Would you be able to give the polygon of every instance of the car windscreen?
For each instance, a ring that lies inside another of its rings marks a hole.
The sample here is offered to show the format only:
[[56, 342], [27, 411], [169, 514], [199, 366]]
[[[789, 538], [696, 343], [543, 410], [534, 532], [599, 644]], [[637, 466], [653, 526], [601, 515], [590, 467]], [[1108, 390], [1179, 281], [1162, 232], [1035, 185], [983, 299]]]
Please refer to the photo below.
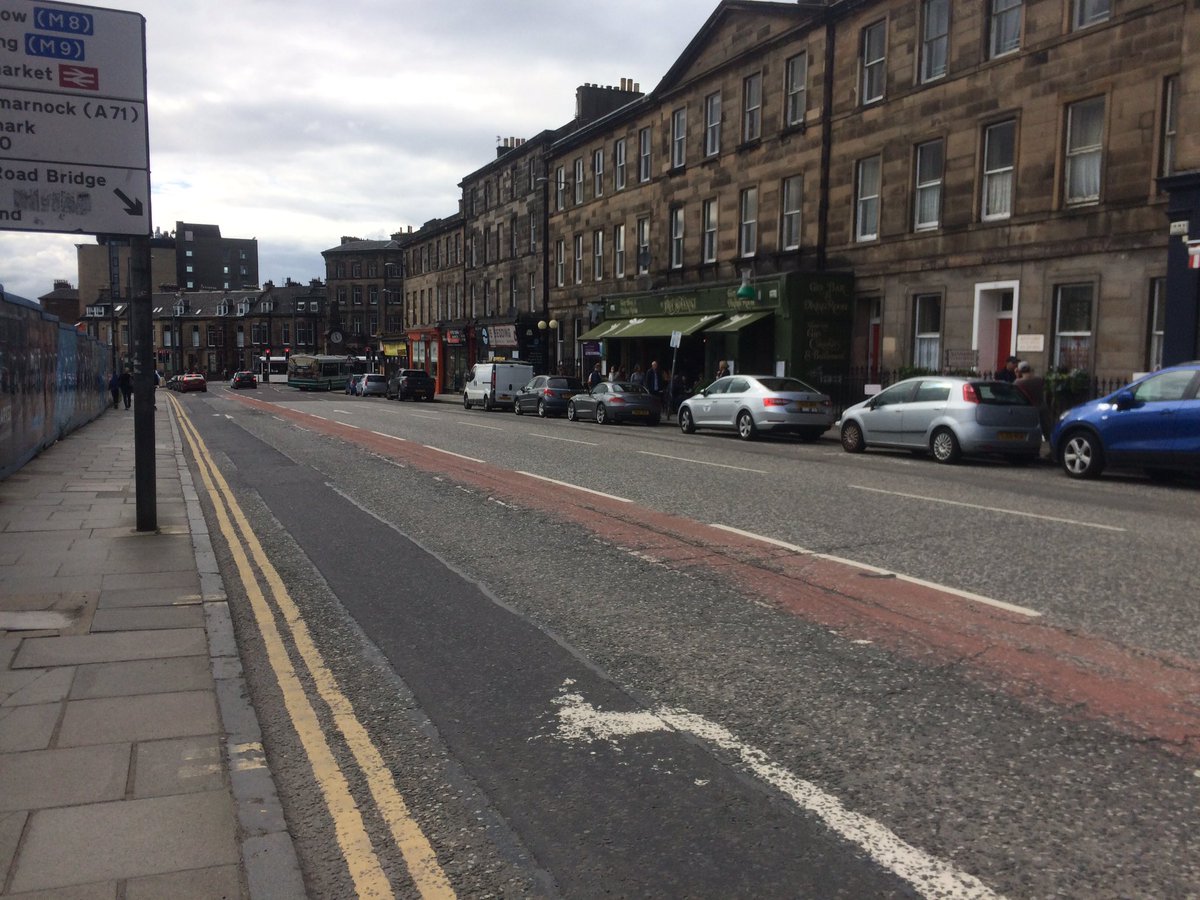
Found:
[[975, 382], [974, 385], [979, 395], [980, 403], [995, 405], [1014, 405], [1025, 406], [1030, 405], [1024, 394], [1011, 383], [1001, 382]]
[[377, 374], [368, 374], [365, 379], [367, 382], [374, 383], [386, 383], [386, 379], [385, 376]]
[[795, 392], [818, 393], [822, 392], [795, 378], [777, 377], [757, 378], [757, 380], [766, 390], [776, 392]]

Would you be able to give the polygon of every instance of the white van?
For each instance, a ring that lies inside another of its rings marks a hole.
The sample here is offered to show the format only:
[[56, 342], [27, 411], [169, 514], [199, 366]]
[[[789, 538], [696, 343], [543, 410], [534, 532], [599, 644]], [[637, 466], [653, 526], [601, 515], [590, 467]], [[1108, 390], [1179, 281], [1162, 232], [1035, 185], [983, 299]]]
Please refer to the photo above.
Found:
[[468, 410], [477, 402], [487, 411], [498, 407], [512, 407], [516, 393], [534, 377], [533, 367], [531, 363], [507, 361], [494, 361], [483, 363], [476, 363], [468, 372], [463, 395], [463, 405]]

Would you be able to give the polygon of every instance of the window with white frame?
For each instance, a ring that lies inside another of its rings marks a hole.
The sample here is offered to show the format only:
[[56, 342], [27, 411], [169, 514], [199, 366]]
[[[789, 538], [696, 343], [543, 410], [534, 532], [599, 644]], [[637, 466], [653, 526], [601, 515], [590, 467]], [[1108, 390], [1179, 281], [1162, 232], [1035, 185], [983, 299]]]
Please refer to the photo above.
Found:
[[636, 225], [637, 251], [637, 268], [638, 274], [645, 274], [649, 272], [651, 256], [650, 251], [650, 218], [639, 218]]
[[537, 312], [537, 282], [536, 273], [531, 271], [528, 276], [529, 312]]
[[922, 12], [921, 81], [928, 82], [945, 76], [947, 68], [950, 8], [949, 0], [924, 0]]
[[1016, 120], [1009, 120], [985, 127], [981, 200], [981, 218], [986, 221], [1010, 218], [1013, 211], [1013, 200]]
[[614, 277], [619, 279], [624, 277], [625, 273], [625, 225], [622, 223], [615, 226], [613, 234], [614, 270]]
[[743, 113], [742, 142], [747, 143], [761, 138], [762, 110], [762, 78], [761, 73], [755, 73], [743, 79]]
[[575, 234], [573, 240], [573, 283], [577, 285], [583, 282], [583, 234]]
[[721, 125], [721, 93], [717, 91], [706, 96], [704, 102], [705, 129], [704, 152], [706, 157], [716, 156], [720, 151]]
[[528, 252], [532, 254], [537, 252], [537, 244], [538, 230], [537, 213], [531, 211], [528, 215], [528, 231], [529, 237], [528, 248]]
[[583, 203], [584, 199], [584, 162], [582, 157], [574, 160], [574, 204], [579, 205]]
[[1072, 205], [1099, 201], [1101, 184], [1102, 139], [1105, 107], [1105, 99], [1101, 96], [1073, 103], [1068, 107], [1065, 155], [1066, 172], [1064, 182], [1066, 203]]
[[1167, 176], [1174, 174], [1176, 167], [1176, 145], [1179, 102], [1179, 75], [1175, 74], [1167, 78], [1164, 85], [1164, 103], [1163, 107], [1160, 175]]
[[555, 253], [556, 286], [563, 287], [565, 283], [565, 248], [564, 241], [560, 239], [556, 242]]
[[519, 282], [516, 273], [510, 275], [510, 307], [515, 311], [519, 306]]
[[605, 153], [603, 148], [599, 148], [593, 151], [593, 182], [594, 196], [599, 197], [603, 195], [604, 191], [603, 183], [605, 170]]
[[886, 22], [880, 21], [863, 28], [861, 40], [861, 67], [862, 71], [861, 104], [871, 103], [882, 99], [884, 95], [886, 76]]
[[807, 101], [807, 71], [808, 65], [807, 52], [803, 52], [787, 59], [785, 71], [785, 124], [790, 127], [801, 125], [805, 120]]
[[704, 201], [702, 211], [703, 226], [702, 237], [702, 259], [704, 263], [717, 263], [718, 202], [715, 198]]
[[740, 193], [739, 212], [739, 254], [743, 257], [750, 257], [756, 255], [757, 248], [758, 187], [752, 187], [744, 190]]
[[670, 212], [670, 268], [675, 269], [682, 268], [684, 256], [684, 208], [680, 206], [673, 206]]
[[1072, 0], [1072, 27], [1076, 30], [1086, 28], [1092, 25], [1108, 20], [1111, 14], [1111, 0]]
[[918, 231], [936, 229], [940, 224], [940, 210], [943, 179], [944, 157], [943, 141], [939, 139], [919, 144], [916, 149], [915, 170], [914, 229]]
[[988, 31], [988, 58], [995, 58], [1019, 50], [1022, 20], [1023, 0], [989, 0]]
[[604, 256], [605, 252], [604, 243], [604, 232], [601, 228], [593, 231], [593, 279], [596, 281], [602, 281], [604, 277]]
[[1162, 277], [1157, 277], [1150, 280], [1147, 366], [1147, 371], [1155, 371], [1163, 367], [1163, 344], [1165, 317], [1166, 279]]
[[651, 181], [651, 166], [652, 134], [650, 126], [639, 130], [639, 147], [638, 174], [639, 182], [644, 183]]
[[510, 218], [510, 258], [515, 258], [518, 253], [518, 219], [515, 215]]
[[613, 151], [614, 169], [614, 190], [619, 191], [624, 189], [626, 185], [626, 141], [623, 137], [614, 141]]
[[672, 133], [671, 138], [671, 164], [673, 168], [683, 168], [686, 164], [686, 107], [682, 107], [672, 111], [671, 122]]
[[1058, 285], [1055, 289], [1055, 331], [1053, 364], [1058, 368], [1066, 370], [1090, 370], [1093, 330], [1093, 311], [1094, 287], [1091, 283]]
[[881, 157], [875, 156], [861, 160], [857, 163], [856, 196], [855, 238], [858, 242], [876, 240], [879, 235], [880, 190], [881, 174]]
[[797, 250], [801, 245], [801, 210], [803, 190], [803, 178], [798, 174], [783, 179], [781, 190], [781, 220], [780, 245], [783, 250]]
[[922, 368], [937, 372], [940, 368], [941, 296], [937, 294], [919, 294], [914, 299], [914, 323], [913, 362], [914, 367]]
[[556, 168], [555, 179], [556, 188], [555, 197], [555, 204], [556, 210], [561, 211], [565, 209], [565, 190], [566, 186], [565, 171], [564, 167], [560, 166]]

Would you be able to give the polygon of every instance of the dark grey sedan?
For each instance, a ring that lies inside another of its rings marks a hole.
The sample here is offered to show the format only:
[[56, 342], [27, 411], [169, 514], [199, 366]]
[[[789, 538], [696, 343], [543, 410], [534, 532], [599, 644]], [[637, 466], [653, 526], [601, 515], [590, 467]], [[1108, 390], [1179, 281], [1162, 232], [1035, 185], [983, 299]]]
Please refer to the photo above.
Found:
[[622, 382], [600, 382], [588, 392], [575, 395], [567, 404], [567, 417], [571, 422], [589, 418], [599, 424], [615, 424], [625, 421], [633, 421], [656, 426], [661, 420], [661, 400], [641, 385]]
[[540, 417], [563, 415], [567, 410], [569, 401], [578, 394], [587, 392], [587, 388], [580, 379], [566, 376], [540, 375], [533, 379], [514, 395], [514, 411], [518, 416], [528, 412], [535, 412]]

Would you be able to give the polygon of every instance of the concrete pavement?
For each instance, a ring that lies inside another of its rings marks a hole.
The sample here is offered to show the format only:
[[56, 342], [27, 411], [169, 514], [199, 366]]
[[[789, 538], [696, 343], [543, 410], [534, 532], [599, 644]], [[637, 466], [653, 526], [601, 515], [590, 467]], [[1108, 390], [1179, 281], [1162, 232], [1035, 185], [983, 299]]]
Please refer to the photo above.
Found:
[[248, 700], [224, 588], [177, 430], [166, 402], [159, 402], [155, 422], [157, 533], [136, 532], [133, 412], [112, 409], [47, 450], [0, 484], [0, 897], [135, 900], [142, 898], [295, 898], [305, 896], [303, 880], [263, 750], [256, 715]]

